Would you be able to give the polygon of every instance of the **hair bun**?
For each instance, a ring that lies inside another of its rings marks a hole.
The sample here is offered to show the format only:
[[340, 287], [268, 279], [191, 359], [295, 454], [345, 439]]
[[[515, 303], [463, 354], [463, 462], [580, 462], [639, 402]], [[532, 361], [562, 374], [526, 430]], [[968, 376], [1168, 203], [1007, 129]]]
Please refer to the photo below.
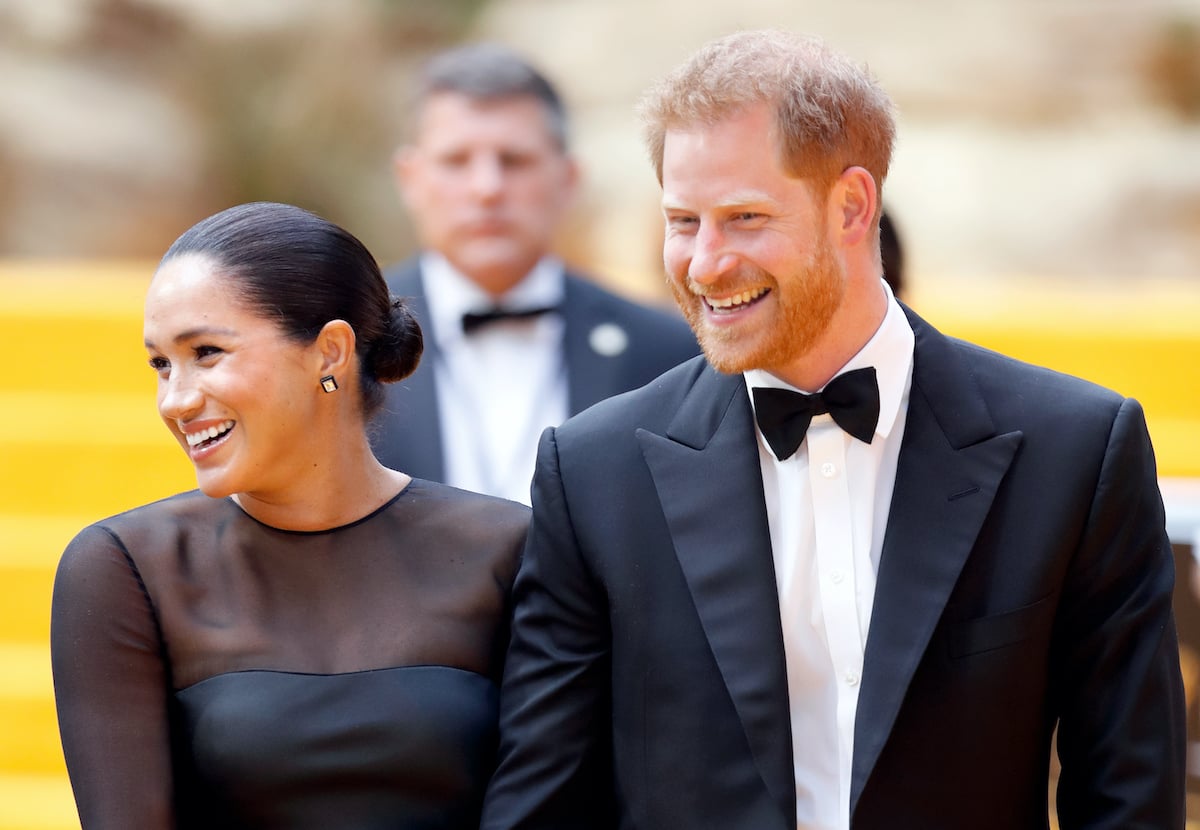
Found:
[[420, 325], [404, 299], [392, 297], [388, 322], [385, 333], [374, 343], [370, 356], [372, 373], [380, 381], [386, 383], [399, 381], [409, 376], [417, 367], [423, 352], [424, 342]]

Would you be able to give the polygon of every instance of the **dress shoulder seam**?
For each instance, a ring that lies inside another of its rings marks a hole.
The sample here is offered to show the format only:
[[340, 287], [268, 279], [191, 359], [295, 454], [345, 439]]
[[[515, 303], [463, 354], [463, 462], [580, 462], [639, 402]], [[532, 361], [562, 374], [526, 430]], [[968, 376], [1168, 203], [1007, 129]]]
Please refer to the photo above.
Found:
[[159, 656], [165, 671], [166, 676], [167, 688], [174, 688], [172, 667], [160, 618], [152, 598], [135, 560], [120, 535], [110, 528], [104, 525], [100, 525], [96, 528], [108, 535], [121, 553], [143, 596], [153, 624], [158, 645]]

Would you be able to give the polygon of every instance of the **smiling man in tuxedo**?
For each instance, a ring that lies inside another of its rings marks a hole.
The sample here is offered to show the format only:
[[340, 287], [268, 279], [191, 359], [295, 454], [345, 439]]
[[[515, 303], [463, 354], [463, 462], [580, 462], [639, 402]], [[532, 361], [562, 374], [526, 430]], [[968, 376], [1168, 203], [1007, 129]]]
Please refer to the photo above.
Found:
[[396, 151], [396, 180], [423, 247], [422, 254], [385, 272], [392, 293], [408, 298], [426, 336], [426, 357], [408, 381], [391, 388], [385, 414], [378, 421], [374, 448], [382, 463], [413, 475], [526, 502], [540, 432], [603, 398], [637, 387], [700, 351], [693, 336], [678, 315], [634, 304], [569, 271], [550, 251], [575, 191], [579, 171], [568, 150], [565, 107], [549, 81], [518, 54], [494, 44], [469, 44], [434, 55], [418, 75], [411, 141]]
[[1003, 830], [1048, 826], [1047, 788], [1054, 731], [1061, 765], [1057, 803], [1060, 828], [1182, 828], [1185, 732], [1171, 597], [1174, 573], [1151, 447], [1140, 405], [1109, 390], [948, 338], [894, 299], [881, 276], [878, 222], [895, 132], [891, 100], [866, 72], [818, 41], [780, 32], [748, 32], [712, 42], [648, 93], [643, 103], [649, 146], [663, 190], [665, 269], [705, 353], [638, 391], [602, 403], [542, 437], [533, 489], [533, 522], [514, 596], [516, 616], [501, 698], [501, 755], [485, 806], [484, 828], [720, 828], [724, 830]]

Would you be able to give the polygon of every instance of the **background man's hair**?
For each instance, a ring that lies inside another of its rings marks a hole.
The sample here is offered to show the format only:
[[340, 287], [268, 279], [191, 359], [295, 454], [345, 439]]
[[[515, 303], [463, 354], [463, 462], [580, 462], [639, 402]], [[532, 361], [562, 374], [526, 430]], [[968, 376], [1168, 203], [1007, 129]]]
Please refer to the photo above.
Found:
[[479, 43], [460, 46], [436, 54], [423, 66], [417, 77], [412, 111], [415, 121], [429, 98], [440, 93], [458, 93], [477, 101], [487, 102], [530, 96], [540, 102], [545, 110], [549, 132], [559, 148], [565, 151], [568, 146], [567, 116], [561, 97], [547, 78], [514, 50], [492, 43]]

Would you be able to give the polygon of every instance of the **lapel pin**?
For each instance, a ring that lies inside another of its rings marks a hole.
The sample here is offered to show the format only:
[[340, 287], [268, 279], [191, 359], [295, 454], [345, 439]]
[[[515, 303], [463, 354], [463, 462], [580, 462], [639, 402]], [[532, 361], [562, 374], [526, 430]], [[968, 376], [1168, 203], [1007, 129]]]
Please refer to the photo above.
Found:
[[616, 324], [610, 322], [597, 325], [589, 333], [588, 342], [593, 351], [602, 356], [609, 357], [614, 357], [624, 352], [628, 346], [628, 336], [623, 328]]

